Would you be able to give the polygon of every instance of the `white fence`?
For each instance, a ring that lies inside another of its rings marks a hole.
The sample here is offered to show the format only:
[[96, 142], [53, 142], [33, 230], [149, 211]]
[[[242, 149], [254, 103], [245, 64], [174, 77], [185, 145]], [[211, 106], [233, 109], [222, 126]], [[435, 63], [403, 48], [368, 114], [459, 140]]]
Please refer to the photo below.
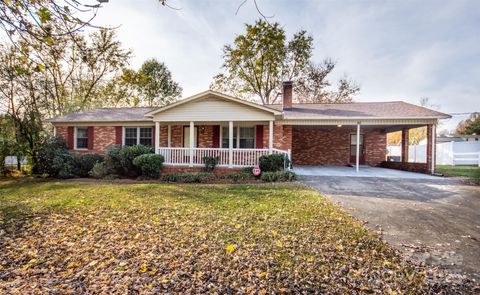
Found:
[[[269, 149], [232, 149], [232, 167], [245, 167], [258, 166], [259, 158], [264, 155], [269, 155]], [[193, 148], [192, 166], [199, 166], [204, 165], [203, 158], [206, 157], [219, 157], [218, 166], [222, 166], [224, 167], [229, 166], [229, 148]], [[185, 166], [190, 164], [190, 148], [185, 148], [160, 147], [157, 152], [165, 157], [164, 164], [171, 165]], [[291, 152], [277, 149], [272, 149], [272, 154], [281, 154], [289, 158]]]
[[[472, 141], [470, 142], [454, 142], [438, 143], [436, 147], [436, 165], [480, 165], [480, 142], [476, 141]], [[422, 163], [426, 162], [426, 145], [409, 145], [409, 162], [413, 162]], [[394, 157], [401, 157], [401, 145], [392, 145], [387, 148], [388, 155]]]

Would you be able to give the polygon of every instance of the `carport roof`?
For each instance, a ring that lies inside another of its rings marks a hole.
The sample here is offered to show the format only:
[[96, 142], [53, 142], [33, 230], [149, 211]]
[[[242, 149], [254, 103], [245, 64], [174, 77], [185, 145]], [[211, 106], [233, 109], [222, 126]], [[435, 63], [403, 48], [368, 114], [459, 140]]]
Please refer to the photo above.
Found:
[[[298, 119], [302, 120], [309, 119], [315, 120], [322, 119], [351, 119], [355, 118], [376, 119], [395, 119], [399, 118], [403, 119], [426, 118], [439, 119], [452, 118], [447, 114], [439, 112], [423, 107], [401, 101], [392, 101], [390, 102], [365, 102], [343, 103], [336, 103], [321, 104], [311, 103], [293, 104], [292, 108], [284, 110], [284, 120], [293, 120]], [[283, 109], [281, 104], [270, 106], [279, 110]]]

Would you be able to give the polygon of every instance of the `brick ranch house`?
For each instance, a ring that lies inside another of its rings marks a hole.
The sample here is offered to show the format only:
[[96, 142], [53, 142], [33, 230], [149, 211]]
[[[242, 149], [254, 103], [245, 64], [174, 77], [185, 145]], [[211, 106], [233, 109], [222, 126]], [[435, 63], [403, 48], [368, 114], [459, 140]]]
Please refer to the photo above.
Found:
[[[292, 82], [285, 82], [283, 86], [283, 103], [276, 105], [260, 105], [208, 90], [164, 107], [154, 108], [104, 108], [71, 114], [51, 119], [55, 134], [66, 139], [68, 147], [78, 153], [105, 153], [108, 147], [115, 144], [122, 145], [144, 144], [155, 146], [155, 152], [164, 156], [167, 169], [195, 170], [203, 165], [203, 156], [219, 156], [219, 167], [230, 168], [257, 166], [259, 157], [266, 154], [283, 154], [290, 157], [294, 166], [301, 165], [355, 166], [358, 171], [360, 165], [380, 166], [426, 173], [434, 173], [435, 137], [435, 127], [439, 120], [450, 116], [433, 110], [400, 101], [384, 102], [367, 102], [332, 104], [292, 104]], [[408, 163], [408, 129], [426, 126], [428, 131], [427, 163]], [[402, 162], [386, 162], [387, 142], [387, 133], [402, 130]]]

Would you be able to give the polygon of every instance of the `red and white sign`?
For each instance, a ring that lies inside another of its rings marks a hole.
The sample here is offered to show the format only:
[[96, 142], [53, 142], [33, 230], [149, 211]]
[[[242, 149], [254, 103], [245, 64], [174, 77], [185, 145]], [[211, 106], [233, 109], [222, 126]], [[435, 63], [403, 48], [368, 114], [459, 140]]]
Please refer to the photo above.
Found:
[[257, 176], [260, 175], [261, 171], [259, 167], [254, 167], [252, 170], [253, 175]]

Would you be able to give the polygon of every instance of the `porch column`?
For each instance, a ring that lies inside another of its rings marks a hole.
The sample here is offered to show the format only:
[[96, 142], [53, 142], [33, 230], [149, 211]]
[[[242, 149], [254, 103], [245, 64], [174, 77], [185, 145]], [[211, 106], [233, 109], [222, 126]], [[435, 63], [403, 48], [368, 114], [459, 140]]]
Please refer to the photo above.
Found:
[[189, 153], [190, 157], [189, 167], [193, 167], [194, 153], [194, 122], [192, 121], [190, 121], [189, 136], [190, 143], [189, 146]]
[[359, 156], [360, 150], [360, 122], [357, 122], [357, 127], [356, 144], [356, 171], [358, 174], [359, 170], [359, 164], [360, 154]]
[[233, 167], [233, 121], [229, 121], [229, 162], [228, 167], [231, 168]]
[[407, 128], [403, 128], [401, 132], [402, 132], [401, 141], [401, 162], [408, 162], [409, 150], [409, 129]]
[[159, 154], [160, 140], [160, 122], [155, 122], [155, 153], [158, 154]]
[[169, 123], [168, 127], [167, 142], [167, 146], [170, 147], [171, 147], [171, 126]]
[[436, 157], [436, 125], [434, 124], [431, 124], [427, 125], [427, 146], [426, 150], [427, 154], [426, 156], [427, 162], [427, 169], [429, 173], [433, 174], [435, 173]]
[[272, 154], [273, 146], [273, 129], [274, 127], [272, 119], [270, 122], [269, 120], [269, 144], [268, 148], [269, 150], [269, 154]]

